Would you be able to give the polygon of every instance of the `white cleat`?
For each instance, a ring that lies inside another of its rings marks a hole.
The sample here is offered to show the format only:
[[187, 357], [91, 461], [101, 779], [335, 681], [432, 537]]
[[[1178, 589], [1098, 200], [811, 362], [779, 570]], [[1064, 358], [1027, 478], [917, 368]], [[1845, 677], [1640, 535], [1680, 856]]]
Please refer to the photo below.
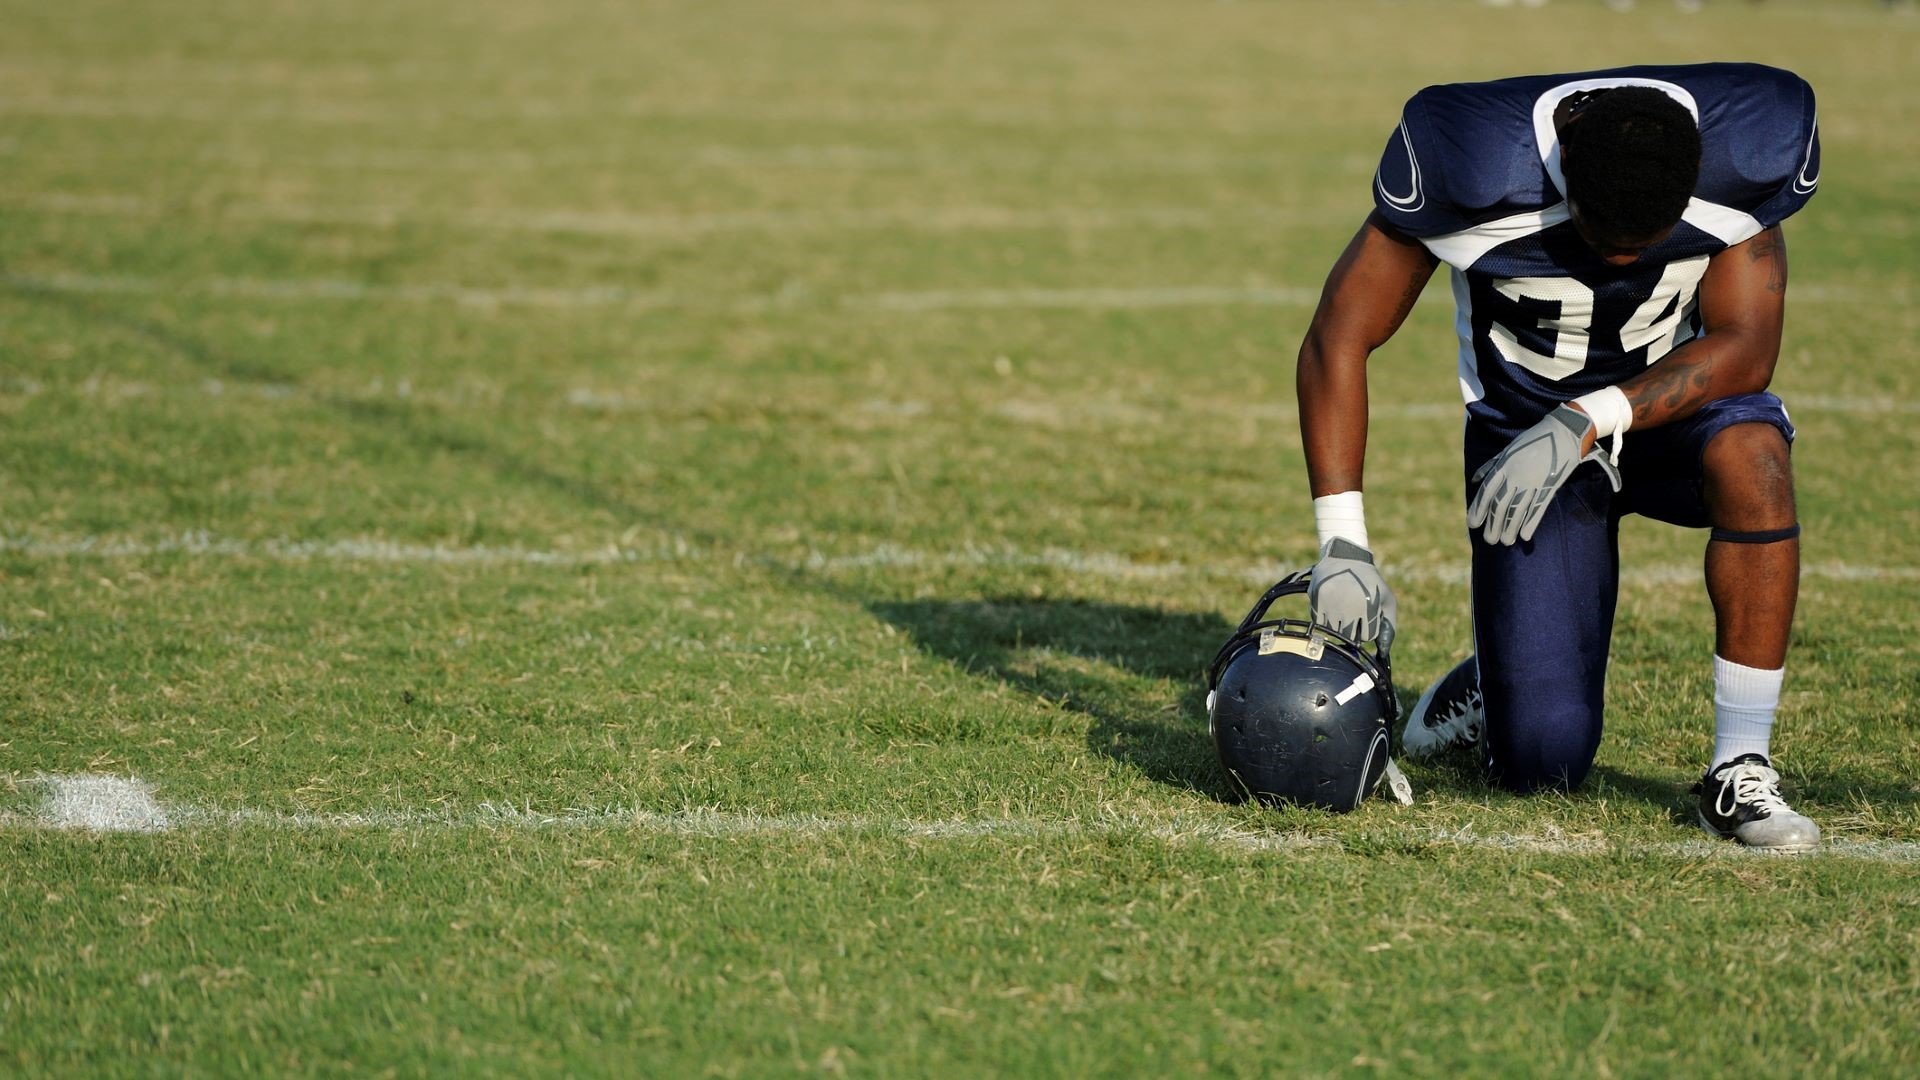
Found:
[[1698, 819], [1703, 829], [1715, 836], [1734, 839], [1755, 850], [1784, 854], [1810, 852], [1818, 847], [1821, 832], [1814, 821], [1794, 811], [1780, 794], [1778, 774], [1765, 756], [1749, 752], [1709, 770], [1693, 790], [1699, 796]]
[[1469, 656], [1425, 690], [1408, 717], [1402, 735], [1402, 754], [1413, 759], [1430, 758], [1459, 747], [1473, 747], [1480, 742], [1485, 726], [1484, 704], [1478, 682], [1477, 656]]

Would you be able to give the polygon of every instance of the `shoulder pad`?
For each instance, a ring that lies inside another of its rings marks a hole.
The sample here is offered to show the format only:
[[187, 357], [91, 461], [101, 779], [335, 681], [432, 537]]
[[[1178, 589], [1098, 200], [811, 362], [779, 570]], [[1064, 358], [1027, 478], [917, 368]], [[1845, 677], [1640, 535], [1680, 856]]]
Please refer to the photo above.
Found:
[[1819, 178], [1820, 158], [1815, 100], [1811, 86], [1792, 72], [1760, 65], [1726, 65], [1738, 69], [1739, 92], [1718, 93], [1702, 103], [1702, 156], [1699, 197], [1752, 215], [1764, 227], [1771, 227], [1795, 212], [1813, 196]]
[[1375, 203], [1385, 221], [1401, 231], [1420, 239], [1457, 232], [1482, 223], [1542, 207], [1559, 199], [1548, 194], [1550, 182], [1534, 147], [1530, 114], [1531, 99], [1525, 90], [1499, 83], [1431, 85], [1406, 102], [1400, 124], [1389, 137], [1373, 182]]

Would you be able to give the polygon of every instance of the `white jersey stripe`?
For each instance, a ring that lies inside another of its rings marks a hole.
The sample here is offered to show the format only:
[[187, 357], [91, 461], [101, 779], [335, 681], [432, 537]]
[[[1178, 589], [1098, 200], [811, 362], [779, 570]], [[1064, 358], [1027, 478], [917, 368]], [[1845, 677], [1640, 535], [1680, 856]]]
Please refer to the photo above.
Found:
[[1451, 284], [1456, 306], [1455, 330], [1460, 344], [1458, 363], [1458, 378], [1464, 401], [1469, 405], [1485, 396], [1483, 383], [1478, 372], [1478, 362], [1473, 342], [1471, 289], [1463, 270], [1451, 267]]
[[1469, 268], [1484, 255], [1500, 245], [1535, 234], [1570, 219], [1567, 204], [1562, 202], [1542, 210], [1526, 212], [1475, 226], [1460, 231], [1422, 239], [1422, 243], [1438, 258], [1452, 266], [1464, 270]]
[[1421, 181], [1420, 168], [1404, 119], [1398, 128], [1398, 134], [1407, 155], [1409, 171], [1409, 191], [1404, 195], [1397, 196], [1387, 189], [1384, 164], [1376, 176], [1376, 185], [1381, 196], [1396, 210], [1408, 213], [1416, 212], [1426, 206]]
[[1751, 215], [1741, 211], [1695, 197], [1691, 199], [1681, 220], [1717, 238], [1730, 247], [1742, 242], [1763, 231], [1764, 225]]

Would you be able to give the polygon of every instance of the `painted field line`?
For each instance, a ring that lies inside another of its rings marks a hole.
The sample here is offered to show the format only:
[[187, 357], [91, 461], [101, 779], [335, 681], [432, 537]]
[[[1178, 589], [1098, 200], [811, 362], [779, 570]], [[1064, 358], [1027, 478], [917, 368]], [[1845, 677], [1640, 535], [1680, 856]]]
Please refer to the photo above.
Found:
[[[203, 829], [277, 829], [311, 831], [367, 831], [480, 829], [630, 831], [682, 837], [891, 835], [916, 839], [1138, 837], [1167, 843], [1260, 852], [1346, 851], [1340, 837], [1295, 833], [1265, 833], [1213, 822], [1136, 815], [1079, 820], [997, 818], [929, 820], [870, 815], [773, 815], [703, 809], [664, 811], [618, 807], [540, 811], [512, 804], [480, 803], [471, 808], [395, 809], [334, 813], [309, 813], [169, 804], [159, 798], [149, 783], [136, 777], [42, 774], [31, 782], [43, 790], [42, 804], [34, 811], [0, 815], [0, 826], [70, 831], [151, 833]], [[1554, 829], [1537, 835], [1438, 829], [1409, 824], [1402, 839], [1411, 844], [1550, 855], [1599, 856], [1621, 853], [1698, 858], [1768, 858], [1729, 844], [1701, 839], [1621, 846], [1598, 834], [1568, 836]], [[1920, 842], [1830, 839], [1820, 848], [1823, 857], [1901, 863], [1920, 861]]]
[[[566, 309], [699, 310], [756, 313], [811, 306], [830, 306], [877, 313], [915, 313], [976, 310], [1134, 310], [1242, 307], [1310, 308], [1318, 303], [1319, 289], [1302, 286], [1237, 286], [1190, 284], [1125, 286], [944, 289], [822, 295], [800, 289], [764, 294], [726, 297], [664, 290], [636, 290], [612, 285], [562, 286], [479, 286], [448, 282], [379, 283], [329, 278], [276, 279], [237, 277], [184, 280], [74, 273], [0, 274], [0, 285], [23, 291], [78, 295], [197, 296], [288, 302], [338, 302], [445, 303], [484, 308], [515, 307]], [[1846, 286], [1806, 286], [1793, 297], [1802, 302], [1905, 304], [1910, 291], [1898, 286], [1874, 291]], [[1863, 411], [1912, 412], [1913, 403], [1879, 403], [1877, 399], [1848, 399], [1861, 402]], [[1451, 302], [1440, 290], [1429, 290], [1418, 303], [1438, 308]]]
[[[1227, 561], [1203, 564], [1143, 561], [1118, 553], [987, 545], [931, 550], [884, 544], [845, 555], [814, 551], [798, 557], [738, 550], [709, 550], [677, 535], [650, 547], [617, 544], [579, 550], [557, 550], [512, 546], [417, 544], [375, 538], [247, 540], [191, 531], [153, 538], [20, 534], [0, 535], [0, 553], [40, 559], [121, 559], [163, 556], [266, 561], [442, 565], [611, 566], [668, 563], [726, 563], [820, 572], [957, 568], [1049, 569], [1093, 577], [1158, 580], [1186, 577], [1224, 577], [1270, 584], [1298, 567], [1274, 561]], [[1802, 580], [1852, 582], [1920, 582], [1920, 566], [1863, 565], [1824, 559], [1803, 564]], [[1466, 585], [1471, 567], [1465, 562], [1388, 563], [1386, 569], [1394, 581]], [[1664, 587], [1701, 581], [1698, 563], [1624, 566], [1621, 583], [1637, 587]]]
[[597, 308], [628, 308], [642, 310], [715, 306], [669, 292], [604, 286], [565, 287], [479, 287], [440, 282], [378, 284], [340, 279], [267, 279], [228, 277], [176, 282], [140, 277], [57, 273], [0, 275], [0, 283], [24, 291], [81, 295], [190, 296], [307, 302], [348, 302], [451, 303], [470, 307]]
[[[782, 209], [678, 209], [650, 210], [511, 207], [451, 209], [438, 206], [232, 202], [189, 204], [128, 193], [0, 192], [0, 203], [41, 213], [112, 218], [252, 222], [393, 229], [401, 226], [633, 238], [695, 238], [731, 233], [810, 235], [835, 232], [1083, 231], [1125, 229], [1313, 228], [1337, 223], [1349, 229], [1357, 218], [1352, 205], [1304, 206], [1252, 205], [1211, 207], [1196, 205], [1010, 207], [989, 205], [903, 206], [862, 208], [798, 207]], [[1794, 302], [1905, 305], [1912, 302], [1915, 290], [1904, 284], [1875, 288], [1813, 282], [1794, 285], [1789, 293]]]
[[[78, 381], [49, 384], [27, 376], [0, 377], [0, 396], [33, 397], [55, 392], [115, 403], [153, 398], [195, 396], [212, 398], [249, 397], [270, 401], [305, 401], [335, 404], [343, 400], [418, 401], [449, 409], [500, 408], [511, 399], [516, 409], [542, 404], [596, 414], [637, 415], [666, 419], [703, 413], [714, 408], [744, 407], [776, 416], [789, 408], [801, 415], [859, 416], [914, 421], [932, 416], [966, 423], [990, 416], [1047, 429], [1103, 428], [1117, 425], [1190, 427], [1196, 414], [1244, 422], [1290, 422], [1297, 419], [1298, 408], [1287, 402], [1241, 402], [1208, 398], [1171, 401], [1161, 405], [1138, 401], [1017, 397], [971, 401], [908, 399], [869, 399], [847, 407], [796, 406], [760, 398], [662, 396], [576, 386], [551, 398], [486, 379], [463, 377], [449, 384], [432, 375], [418, 384], [411, 376], [376, 377], [360, 387], [313, 389], [294, 382], [233, 381], [214, 378], [159, 383], [90, 373]], [[1865, 416], [1920, 415], [1920, 401], [1813, 394], [1791, 394], [1787, 404], [1794, 414], [1825, 413]], [[1369, 408], [1373, 420], [1462, 422], [1464, 406], [1457, 401], [1375, 402]]]
[[[1293, 164], [1285, 154], [1235, 154], [1186, 151], [1151, 153], [1098, 152], [1070, 149], [1027, 153], [1005, 148], [913, 148], [836, 143], [667, 145], [663, 147], [629, 146], [615, 149], [461, 150], [332, 149], [291, 155], [270, 153], [244, 145], [215, 143], [186, 151], [190, 160], [257, 170], [326, 170], [464, 174], [547, 173], [557, 170], [627, 170], [658, 163], [697, 167], [954, 174], [1062, 169], [1154, 175], [1282, 174]], [[54, 158], [36, 153], [35, 163], [64, 162], [82, 168], [122, 160], [119, 154], [67, 154]], [[1378, 162], [1373, 155], [1348, 155], [1334, 162], [1363, 182]]]
[[[432, 376], [418, 386], [410, 376], [377, 377], [360, 387], [315, 390], [292, 382], [234, 381], [213, 378], [163, 383], [90, 374], [76, 382], [50, 384], [25, 376], [0, 377], [0, 395], [31, 398], [52, 392], [114, 402], [176, 396], [249, 397], [272, 401], [394, 400], [427, 402], [448, 409], [501, 407], [510, 398], [520, 410], [543, 397], [490, 380], [464, 377], [449, 385], [435, 385]], [[1191, 426], [1195, 413], [1249, 422], [1296, 421], [1298, 409], [1290, 403], [1187, 399], [1159, 405], [1136, 401], [1015, 397], [982, 401], [932, 401], [921, 399], [868, 399], [835, 414], [908, 420], [935, 417], [965, 421], [991, 416], [1046, 428], [1092, 428], [1119, 424]], [[666, 397], [575, 386], [547, 403], [594, 414], [631, 414], [663, 418], [702, 413], [715, 407], [746, 407], [778, 415], [783, 407], [764, 399], [732, 400], [722, 397]], [[1920, 414], [1920, 400], [1793, 393], [1787, 404], [1795, 414], [1824, 413], [1867, 416]], [[1463, 404], [1458, 401], [1374, 402], [1369, 413], [1374, 420], [1441, 421], [1457, 425], [1463, 420]], [[540, 302], [537, 293], [519, 293], [511, 302]], [[808, 415], [833, 411], [814, 406], [797, 410]], [[481, 300], [447, 294], [448, 298], [476, 304]]]
[[1283, 307], [1309, 307], [1318, 303], [1319, 289], [1299, 287], [1241, 287], [1195, 285], [1126, 288], [998, 289], [941, 290], [912, 292], [889, 292], [847, 298], [846, 304], [890, 311], [914, 312], [969, 309], [1144, 309], [1170, 307], [1278, 306]]
[[[954, 101], [929, 100], [915, 93], [923, 84], [902, 85], [900, 93], [836, 97], [794, 97], [790, 85], [768, 83], [749, 94], [743, 85], [728, 97], [662, 97], [639, 94], [587, 97], [478, 96], [454, 106], [420, 99], [418, 94], [363, 100], [321, 93], [301, 98], [189, 98], [161, 91], [140, 96], [45, 93], [0, 95], [0, 115], [129, 120], [201, 121], [364, 126], [584, 119], [606, 121], [635, 118], [743, 119], [870, 124], [922, 121], [986, 123], [1017, 126], [1043, 131], [1082, 128], [1188, 134], [1199, 128], [1242, 135], [1287, 132], [1279, 121], [1255, 125], [1243, 121], [1224, 127], [1179, 105], [1150, 108], [1137, 103], [1115, 108], [1104, 102], [1071, 113], [1025, 100], [991, 101], [987, 86]], [[1295, 106], [1312, 102], [1317, 95], [1306, 90], [1289, 96]], [[1331, 103], [1341, 95], [1325, 91], [1317, 96]]]
[[1334, 218], [1334, 209], [1251, 206], [1212, 208], [1192, 205], [1109, 207], [904, 206], [863, 209], [819, 208], [724, 210], [595, 210], [552, 208], [453, 209], [396, 205], [328, 205], [235, 202], [194, 206], [130, 195], [42, 192], [0, 195], [0, 203], [48, 213], [127, 218], [188, 218], [203, 222], [236, 221], [391, 228], [410, 225], [502, 231], [625, 237], [697, 237], [723, 233], [811, 233], [845, 231], [1089, 230], [1123, 228], [1295, 227], [1325, 224]]
[[414, 544], [371, 538], [320, 540], [267, 539], [251, 540], [224, 538], [206, 532], [192, 531], [150, 540], [104, 537], [45, 538], [22, 536], [0, 536], [0, 552], [39, 558], [135, 558], [175, 555], [202, 558], [255, 559], [273, 562], [358, 562], [403, 564], [576, 566], [685, 561], [711, 558], [678, 536], [650, 549], [619, 545], [579, 551], [556, 551], [507, 546]]
[[174, 297], [191, 296], [294, 302], [339, 302], [448, 303], [481, 308], [516, 307], [567, 309], [706, 310], [754, 313], [820, 304], [873, 312], [911, 313], [988, 309], [1135, 310], [1193, 307], [1309, 307], [1317, 302], [1317, 290], [1290, 287], [1168, 286], [897, 291], [822, 297], [797, 291], [725, 298], [660, 290], [631, 290], [615, 286], [553, 287], [487, 287], [438, 282], [380, 284], [337, 279], [267, 279], [232, 277], [180, 281], [113, 275], [54, 273], [0, 275], [0, 284], [24, 291], [64, 294]]
[[37, 816], [38, 822], [49, 828], [120, 832], [151, 832], [168, 830], [173, 823], [149, 784], [140, 778], [102, 775], [42, 775], [33, 781], [45, 791]]
[[[410, 376], [375, 377], [359, 387], [317, 389], [295, 383], [210, 378], [162, 382], [106, 376], [94, 370], [77, 381], [51, 384], [26, 376], [0, 377], [0, 395], [28, 398], [54, 393], [113, 403], [177, 397], [247, 397], [270, 401], [302, 401], [332, 404], [373, 400], [416, 401], [450, 409], [503, 407], [510, 401], [517, 412], [541, 404], [595, 414], [640, 415], [665, 419], [708, 413], [711, 409], [740, 407], [780, 416], [788, 408], [800, 415], [860, 416], [913, 420], [933, 416], [965, 421], [995, 417], [1043, 427], [1190, 425], [1192, 413], [1232, 417], [1247, 421], [1291, 421], [1298, 416], [1293, 405], [1189, 400], [1160, 406], [1112, 400], [1055, 400], [1017, 397], [977, 402], [870, 399], [851, 406], [796, 406], [762, 398], [645, 395], [577, 386], [556, 397], [523, 390], [490, 380], [465, 376], [450, 384], [417, 385]], [[1374, 419], [1461, 421], [1464, 406], [1457, 402], [1375, 403], [1370, 411]]]
[[[238, 144], [207, 143], [181, 150], [179, 160], [257, 170], [326, 170], [464, 174], [541, 173], [575, 170], [627, 170], [659, 163], [719, 167], [785, 167], [826, 170], [945, 171], [963, 168], [1038, 166], [1056, 163], [1056, 159], [1042, 155], [971, 155], [957, 162], [947, 156], [849, 144], [736, 145], [577, 147], [537, 151], [526, 149], [480, 150], [322, 149], [283, 154]], [[37, 164], [62, 163], [82, 169], [125, 160], [126, 147], [115, 147], [104, 153], [34, 154]], [[1230, 159], [1197, 159], [1192, 171], [1227, 168]], [[22, 154], [20, 144], [0, 141], [0, 154]], [[1131, 159], [1090, 159], [1089, 167], [1119, 164]], [[1278, 170], [1284, 159], [1276, 157], [1257, 159]], [[1143, 168], [1156, 159], [1143, 155], [1137, 159]]]
[[[175, 160], [281, 173], [320, 170], [444, 174], [534, 174], [561, 171], [624, 171], [661, 164], [691, 167], [954, 174], [1059, 169], [1153, 175], [1283, 174], [1295, 164], [1285, 153], [1234, 153], [1173, 149], [1135, 153], [1067, 147], [1032, 152], [1004, 147], [864, 145], [845, 142], [795, 143], [722, 143], [495, 149], [304, 148], [288, 153], [242, 143], [207, 142], [180, 149]], [[76, 176], [126, 161], [130, 148], [115, 145], [104, 152], [34, 153], [35, 164], [63, 164]], [[1350, 173], [1360, 189], [1378, 162], [1375, 154], [1351, 154], [1323, 160], [1323, 165]], [[23, 155], [21, 140], [0, 138], [0, 155]], [[1328, 215], [1341, 212], [1330, 205]]]
[[1814, 394], [1787, 394], [1787, 406], [1790, 412], [1815, 411], [1860, 415], [1907, 415], [1920, 414], [1920, 401], [1894, 396], [1876, 398]]
[[[1120, 554], [1047, 549], [1038, 552], [988, 547], [933, 551], [881, 545], [867, 551], [843, 555], [812, 554], [799, 567], [819, 571], [850, 571], [895, 568], [986, 567], [1055, 569], [1098, 577], [1159, 579], [1192, 576], [1230, 577], [1271, 584], [1298, 567], [1278, 562], [1227, 562], [1199, 565], [1177, 562], [1140, 562]], [[1920, 581], [1920, 566], [1862, 565], [1829, 560], [1803, 563], [1802, 580], [1885, 582]], [[1676, 564], [1625, 565], [1620, 575], [1623, 586], [1660, 587], [1701, 582], [1702, 572], [1698, 563]], [[1466, 586], [1472, 572], [1469, 563], [1387, 563], [1384, 570], [1392, 580]]]

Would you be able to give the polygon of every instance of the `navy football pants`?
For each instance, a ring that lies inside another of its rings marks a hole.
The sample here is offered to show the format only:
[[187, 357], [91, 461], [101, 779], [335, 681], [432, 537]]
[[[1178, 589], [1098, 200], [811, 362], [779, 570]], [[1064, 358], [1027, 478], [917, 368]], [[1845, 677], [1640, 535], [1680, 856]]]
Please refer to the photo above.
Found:
[[[1509, 546], [1487, 544], [1472, 530], [1472, 596], [1479, 674], [1486, 712], [1485, 766], [1494, 782], [1516, 791], [1577, 787], [1589, 772], [1601, 737], [1605, 679], [1619, 576], [1618, 521], [1629, 512], [1693, 529], [1709, 526], [1701, 458], [1710, 439], [1730, 426], [1758, 421], [1776, 426], [1790, 443], [1795, 432], [1779, 399], [1768, 392], [1714, 400], [1685, 422], [1626, 434], [1621, 458], [1622, 492], [1615, 494], [1598, 464], [1580, 466], [1554, 498], [1532, 540]], [[1466, 432], [1467, 495], [1472, 498], [1472, 472], [1506, 445], [1507, 438], [1469, 423]]]

